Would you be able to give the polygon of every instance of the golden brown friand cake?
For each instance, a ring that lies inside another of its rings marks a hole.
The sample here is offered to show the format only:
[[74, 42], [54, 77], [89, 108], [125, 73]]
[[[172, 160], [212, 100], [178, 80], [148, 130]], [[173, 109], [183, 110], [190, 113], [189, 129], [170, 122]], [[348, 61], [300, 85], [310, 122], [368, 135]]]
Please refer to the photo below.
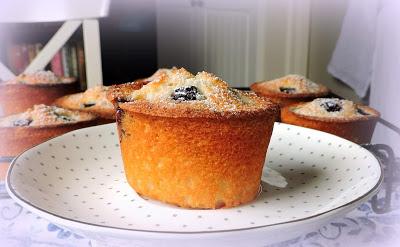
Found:
[[279, 113], [279, 106], [250, 92], [245, 92], [229, 88], [227, 83], [206, 71], [194, 75], [183, 69], [172, 69], [170, 73], [165, 74], [138, 89], [129, 90], [128, 86], [116, 92], [113, 98], [118, 98], [117, 122], [125, 171], [128, 182], [139, 194], [165, 202], [188, 208], [213, 208], [232, 207], [252, 201], [256, 197], [260, 187], [260, 181], [267, 148], [271, 136], [273, 125]]
[[88, 89], [84, 92], [68, 95], [59, 98], [53, 103], [56, 105], [68, 109], [84, 111], [89, 112], [95, 114], [101, 118], [103, 123], [110, 122], [115, 122], [115, 108], [112, 102], [108, 99], [107, 94], [110, 88], [112, 87], [115, 95], [117, 90], [123, 90], [126, 86], [130, 91], [134, 88], [138, 89], [142, 86], [164, 74], [169, 72], [169, 69], [158, 69], [153, 75], [147, 78], [137, 80], [133, 82], [120, 85], [106, 86], [98, 86]]
[[322, 85], [316, 83], [310, 80], [303, 76], [299, 75], [292, 74], [280, 78], [268, 81], [257, 82], [252, 84], [250, 88], [260, 96], [268, 97], [270, 99], [274, 102], [278, 103], [282, 107], [290, 104], [307, 101], [311, 100], [318, 97], [322, 97], [328, 95], [329, 89]]
[[158, 69], [154, 74], [149, 77], [145, 78], [138, 79], [132, 82], [121, 84], [114, 85], [110, 86], [110, 90], [107, 90], [107, 99], [113, 104], [115, 109], [118, 107], [118, 103], [124, 101], [125, 101], [126, 97], [129, 97], [133, 90], [137, 90], [141, 88], [145, 85], [152, 81], [160, 79], [161, 77], [165, 77], [171, 75], [171, 72], [172, 73], [177, 70], [175, 67], [170, 68], [172, 69], [162, 68]]
[[40, 105], [36, 105], [24, 112], [0, 118], [0, 156], [16, 156], [25, 150], [43, 142], [51, 138], [79, 128], [95, 125], [96, 121], [96, 116], [92, 114], [84, 112], [73, 111], [53, 106]]
[[353, 103], [352, 101], [334, 98], [319, 98], [309, 102], [305, 102], [283, 107], [281, 114], [281, 121], [285, 123], [292, 124], [315, 129], [334, 134], [359, 144], [368, 143], [371, 141], [372, 135], [380, 113], [370, 107]]
[[64, 78], [58, 77], [50, 71], [39, 71], [29, 74], [22, 74], [11, 80], [0, 83], [0, 116], [4, 116], [23, 111], [31, 107], [35, 104], [51, 104], [56, 99], [66, 94], [74, 93], [78, 91], [78, 86], [74, 78]]
[[100, 118], [115, 121], [115, 110], [113, 105], [107, 98], [107, 92], [110, 88], [106, 86], [97, 86], [92, 88], [87, 89], [85, 92], [68, 95], [59, 98], [53, 103], [57, 106], [67, 109], [84, 111], [93, 113], [100, 117]]

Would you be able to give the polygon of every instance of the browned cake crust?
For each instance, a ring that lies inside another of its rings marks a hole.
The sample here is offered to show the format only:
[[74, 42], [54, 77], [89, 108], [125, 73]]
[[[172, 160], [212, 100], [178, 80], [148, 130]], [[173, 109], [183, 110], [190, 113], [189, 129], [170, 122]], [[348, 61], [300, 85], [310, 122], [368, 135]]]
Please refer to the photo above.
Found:
[[162, 76], [170, 72], [175, 69], [177, 68], [175, 67], [170, 68], [172, 69], [162, 68], [158, 69], [154, 74], [148, 77], [135, 80], [138, 83], [147, 84], [147, 83], [157, 79]]
[[78, 91], [78, 87], [77, 83], [68, 84], [40, 85], [18, 84], [12, 84], [0, 83], [0, 116], [4, 116], [24, 111], [28, 108], [36, 104], [51, 104], [58, 98], [64, 95], [73, 93]]
[[[270, 81], [263, 81], [254, 83], [249, 87], [260, 96], [266, 97], [278, 104], [282, 107], [292, 104], [296, 103], [309, 101], [315, 98], [321, 97], [325, 96], [329, 94], [329, 89], [322, 85], [311, 82], [309, 82], [314, 88], [314, 90], [308, 90], [306, 81], [309, 79], [298, 75], [289, 75], [287, 76]], [[289, 93], [282, 92], [276, 89], [280, 84], [287, 87], [290, 87], [290, 83], [291, 85], [299, 87], [298, 83], [301, 83], [302, 90], [299, 92]]]
[[367, 106], [357, 105], [358, 109], [360, 109], [370, 113], [369, 115], [345, 118], [333, 118], [325, 117], [307, 116], [298, 114], [293, 111], [294, 108], [304, 105], [306, 103], [300, 103], [288, 106], [281, 109], [281, 121], [285, 123], [296, 125], [319, 130], [333, 134], [349, 140], [359, 144], [370, 143], [374, 129], [379, 118], [379, 112]]
[[115, 108], [115, 110], [118, 106], [118, 103], [127, 101], [127, 98], [133, 90], [137, 90], [148, 83], [148, 81], [144, 80], [138, 80], [136, 81], [122, 84], [110, 86], [110, 90], [108, 90], [107, 95], [107, 99], [111, 102], [112, 102]]
[[109, 87], [103, 86], [98, 86], [94, 88], [89, 89], [84, 92], [64, 96], [55, 100], [54, 105], [67, 109], [76, 110], [93, 113], [103, 120], [104, 123], [110, 123], [115, 121], [115, 109], [112, 104], [112, 103], [108, 101], [106, 95]]
[[55, 100], [53, 104], [59, 107], [66, 108], [64, 109], [78, 110], [82, 110], [84, 106], [82, 106], [81, 102], [83, 95], [83, 93], [77, 93], [73, 94], [65, 95]]
[[[122, 97], [124, 101], [131, 100], [133, 102], [118, 103], [117, 122], [126, 176], [129, 183], [139, 194], [165, 202], [188, 208], [212, 208], [232, 207], [252, 201], [257, 195], [266, 152], [270, 139], [274, 122], [279, 114], [279, 107], [268, 100], [258, 97], [253, 93], [240, 92], [226, 88], [226, 83], [214, 76], [204, 72], [195, 77], [183, 69], [172, 72], [178, 77], [161, 77], [136, 92], [137, 88], [130, 91], [127, 84]], [[175, 81], [187, 77], [191, 80], [198, 80], [203, 82], [195, 85], [204, 92], [215, 89], [215, 93], [206, 94], [204, 101], [175, 101], [169, 98], [158, 100], [141, 98], [161, 92], [162, 96], [169, 90], [159, 90], [169, 82], [181, 85]], [[204, 81], [211, 84], [205, 86]], [[118, 93], [113, 97], [122, 96]]]
[[107, 91], [107, 99], [114, 105], [115, 109], [118, 107], [118, 103], [121, 102], [125, 102], [130, 100], [127, 99], [132, 92], [132, 91], [137, 90], [141, 88], [145, 85], [154, 80], [160, 79], [160, 78], [165, 76], [172, 71], [177, 69], [174, 67], [170, 69], [162, 68], [157, 70], [154, 74], [149, 77], [136, 80], [135, 81], [122, 84], [114, 85], [110, 86], [110, 90]]
[[275, 117], [273, 111], [263, 116], [253, 117], [219, 118], [211, 119], [183, 117], [167, 117], [153, 116], [130, 111], [129, 105], [122, 104], [117, 116], [126, 175], [129, 183], [138, 193], [152, 198], [184, 207], [197, 208], [212, 208], [231, 207], [254, 200], [259, 190], [261, 174], [265, 158], [265, 154], [270, 138]]
[[66, 109], [77, 110], [85, 112], [89, 112], [94, 114], [98, 117], [98, 121], [97, 119], [98, 124], [106, 124], [115, 122], [115, 108], [109, 109], [105, 109], [104, 107], [93, 105], [95, 106], [85, 107], [80, 103], [79, 102], [82, 97], [83, 93], [78, 93], [74, 94], [66, 95], [55, 100], [53, 103], [55, 105]]

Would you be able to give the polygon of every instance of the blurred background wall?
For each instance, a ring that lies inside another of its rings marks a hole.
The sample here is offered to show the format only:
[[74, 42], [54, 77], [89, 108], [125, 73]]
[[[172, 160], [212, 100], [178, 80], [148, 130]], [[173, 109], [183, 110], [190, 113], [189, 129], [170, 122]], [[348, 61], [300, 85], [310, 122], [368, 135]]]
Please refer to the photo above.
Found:
[[346, 85], [335, 79], [328, 73], [326, 68], [328, 64], [340, 33], [342, 23], [349, 0], [322, 1], [316, 0], [312, 0], [311, 3], [310, 38], [309, 49], [308, 76], [314, 80], [319, 81], [324, 83], [335, 92], [343, 97], [358, 101], [358, 96]]
[[193, 0], [171, 0], [167, 1], [157, 0], [156, 4], [157, 22], [157, 46], [158, 66], [163, 67], [169, 67], [174, 65], [187, 67], [193, 71], [206, 70], [213, 72], [236, 86], [248, 86], [252, 81], [271, 79], [290, 73], [298, 73], [303, 74], [316, 81], [326, 85], [339, 95], [358, 101], [357, 97], [350, 88], [330, 76], [326, 69], [340, 32], [342, 21], [346, 11], [348, 0], [327, 1], [311, 0], [283, 0], [279, 1], [267, 0], [231, 1]]
[[[340, 82], [332, 78], [327, 72], [326, 68], [336, 43], [349, 0], [322, 1], [318, 0], [197, 0], [111, 0], [109, 16], [100, 20], [102, 62], [104, 85], [129, 81], [150, 75], [159, 67], [183, 66], [194, 72], [205, 70], [215, 73], [235, 86], [245, 87], [255, 81], [271, 79], [291, 73], [299, 73], [328, 86], [336, 93], [347, 98], [358, 100], [353, 91]], [[2, 35], [0, 39], [0, 58], [16, 73], [22, 68], [14, 68], [14, 62], [23, 67], [24, 63], [8, 56], [15, 47], [25, 49], [37, 44], [45, 44], [52, 34], [62, 24], [58, 23], [48, 23], [44, 24], [0, 24]], [[82, 38], [81, 30], [77, 30], [70, 43], [79, 43]], [[47, 67], [51, 70], [51, 64]]]

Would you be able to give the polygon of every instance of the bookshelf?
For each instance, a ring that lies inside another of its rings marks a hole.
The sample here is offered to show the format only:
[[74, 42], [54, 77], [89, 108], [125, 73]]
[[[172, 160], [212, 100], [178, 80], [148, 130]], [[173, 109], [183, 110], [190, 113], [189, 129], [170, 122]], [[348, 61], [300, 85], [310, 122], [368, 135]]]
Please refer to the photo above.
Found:
[[[29, 63], [35, 58], [38, 53], [60, 27], [63, 23], [59, 22], [55, 22], [53, 23], [13, 24], [3, 24], [1, 29], [5, 35], [1, 47], [1, 59], [5, 64], [13, 73], [18, 74], [22, 73]], [[52, 70], [57, 76], [76, 77], [84, 85], [85, 79], [85, 68], [83, 44], [82, 30], [81, 26], [72, 36], [69, 40], [57, 53], [46, 67], [46, 70]]]
[[[102, 67], [104, 85], [110, 85], [116, 83], [131, 81], [135, 79], [150, 76], [157, 68], [157, 50], [156, 19], [156, 8], [154, 0], [136, 0], [134, 5], [131, 0], [119, 0], [117, 1], [111, 1], [109, 15], [105, 18], [99, 19], [101, 47]], [[8, 67], [7, 47], [14, 44], [27, 43], [46, 43], [54, 33], [62, 24], [62, 22], [51, 22], [47, 23], [0, 24], [0, 58]], [[71, 42], [83, 42], [82, 27], [79, 27], [71, 37]]]

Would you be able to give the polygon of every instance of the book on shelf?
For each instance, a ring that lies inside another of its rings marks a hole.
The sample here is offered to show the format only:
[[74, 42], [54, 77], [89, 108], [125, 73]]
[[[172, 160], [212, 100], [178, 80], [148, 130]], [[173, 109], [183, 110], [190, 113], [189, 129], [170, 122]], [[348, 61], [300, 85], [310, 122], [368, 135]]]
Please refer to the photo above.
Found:
[[13, 44], [8, 47], [7, 52], [8, 65], [11, 70], [18, 74], [20, 73], [19, 68], [20, 67], [19, 63], [21, 59], [20, 56], [21, 56], [20, 47], [21, 46]]
[[19, 68], [23, 71], [29, 64], [29, 53], [28, 46], [27, 44], [23, 44], [21, 48], [21, 63], [20, 61], [21, 68]]
[[85, 62], [85, 58], [83, 44], [79, 42], [78, 44], [77, 42], [77, 58], [78, 64], [77, 62], [78, 68], [79, 80], [81, 84], [81, 88], [82, 90], [86, 88], [87, 87], [86, 80], [86, 73]]
[[36, 56], [37, 55], [36, 52], [36, 45], [34, 44], [29, 44], [27, 45], [28, 53], [28, 60], [29, 58], [28, 62], [31, 63]]
[[70, 47], [70, 57], [71, 63], [70, 65], [71, 69], [71, 73], [73, 77], [79, 77], [78, 68], [77, 48], [76, 44], [75, 44]]
[[11, 45], [8, 50], [8, 54], [9, 66], [14, 72], [18, 74], [22, 73], [25, 68], [29, 63], [29, 56], [27, 46], [24, 44], [20, 45]]
[[69, 56], [70, 58], [69, 49], [70, 51], [69, 46], [65, 46], [61, 48], [62, 59], [63, 71], [63, 75], [66, 77], [71, 77], [70, 68], [70, 61]]
[[[81, 81], [83, 86], [85, 83], [85, 62], [83, 46], [82, 42], [68, 42], [56, 53], [46, 68], [51, 70], [58, 76], [75, 77]], [[8, 66], [15, 74], [21, 74], [29, 64], [43, 48], [43, 44], [39, 43], [29, 44], [21, 43], [19, 44], [12, 44], [7, 48]]]
[[59, 76], [60, 77], [64, 76], [63, 70], [62, 57], [61, 51], [59, 50], [52, 59], [51, 62], [51, 69], [55, 75]]
[[38, 54], [43, 47], [44, 46], [40, 43], [36, 43], [35, 46], [35, 56]]

